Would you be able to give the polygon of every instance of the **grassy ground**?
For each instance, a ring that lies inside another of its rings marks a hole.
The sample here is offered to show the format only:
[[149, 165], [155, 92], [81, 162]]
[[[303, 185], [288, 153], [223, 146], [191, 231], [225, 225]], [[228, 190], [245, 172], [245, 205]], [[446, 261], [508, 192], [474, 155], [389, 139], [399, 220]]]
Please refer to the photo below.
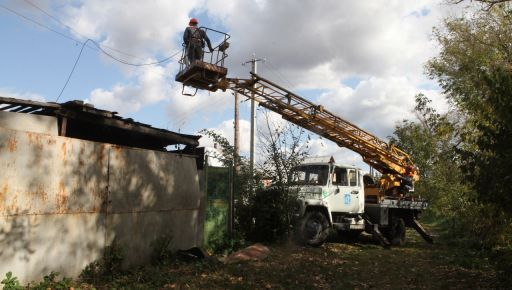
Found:
[[213, 259], [190, 263], [172, 262], [167, 266], [142, 268], [129, 274], [121, 275], [108, 282], [104, 281], [91, 284], [80, 284], [79, 288], [122, 289], [290, 289], [470, 289], [490, 289], [497, 288], [495, 272], [489, 261], [475, 253], [460, 250], [442, 242], [431, 245], [423, 241], [415, 232], [409, 231], [407, 245], [385, 250], [365, 234], [356, 241], [349, 242], [334, 239], [320, 248], [301, 247], [291, 243], [282, 245], [270, 246], [271, 254], [266, 260], [239, 264], [225, 265]]

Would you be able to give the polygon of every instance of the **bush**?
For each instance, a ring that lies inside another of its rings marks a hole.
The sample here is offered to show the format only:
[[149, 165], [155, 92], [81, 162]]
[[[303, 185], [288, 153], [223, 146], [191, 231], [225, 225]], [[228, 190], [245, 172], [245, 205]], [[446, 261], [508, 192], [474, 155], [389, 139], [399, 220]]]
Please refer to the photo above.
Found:
[[230, 253], [238, 250], [246, 246], [246, 242], [243, 236], [239, 232], [234, 232], [231, 238], [228, 233], [225, 232], [221, 235], [217, 236], [209, 241], [209, 243], [206, 247], [206, 250], [211, 254], [215, 254], [226, 255]]
[[72, 280], [69, 278], [64, 277], [60, 281], [56, 279], [59, 274], [60, 273], [56, 272], [52, 271], [49, 275], [44, 276], [43, 281], [42, 281], [38, 284], [32, 287], [30, 287], [30, 289], [41, 290], [54, 289], [58, 290], [65, 289], [69, 289], [71, 286]]
[[252, 211], [254, 220], [254, 226], [250, 236], [250, 240], [257, 242], [275, 242], [286, 236], [290, 230], [291, 222], [291, 216], [295, 199], [288, 189], [283, 187], [274, 187], [267, 189], [257, 189], [252, 207]]
[[18, 290], [23, 289], [18, 280], [18, 278], [12, 275], [12, 272], [7, 272], [6, 274], [6, 278], [1, 281], [1, 284], [3, 284], [3, 290]]
[[97, 280], [97, 278], [108, 277], [112, 277], [117, 274], [121, 272], [121, 264], [124, 259], [123, 251], [120, 245], [115, 242], [110, 246], [106, 247], [104, 253], [103, 257], [98, 260], [91, 263], [84, 268], [79, 276], [83, 280], [88, 282]]
[[150, 258], [152, 265], [163, 265], [168, 262], [172, 255], [172, 251], [170, 249], [170, 245], [173, 238], [172, 234], [163, 234], [151, 243], [152, 252], [151, 253]]

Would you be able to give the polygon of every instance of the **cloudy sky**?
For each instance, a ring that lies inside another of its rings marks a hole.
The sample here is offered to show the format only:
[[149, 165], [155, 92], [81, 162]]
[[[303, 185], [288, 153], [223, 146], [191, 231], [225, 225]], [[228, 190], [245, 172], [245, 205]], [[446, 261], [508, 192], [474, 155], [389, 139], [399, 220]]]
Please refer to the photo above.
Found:
[[[198, 93], [195, 97], [183, 96], [181, 84], [174, 82], [174, 75], [178, 72], [182, 33], [191, 17], [198, 18], [201, 25], [228, 32], [232, 38], [227, 63], [230, 77], [248, 77], [250, 67], [240, 65], [255, 55], [267, 60], [258, 67], [259, 74], [325, 107], [341, 117], [382, 138], [390, 136], [397, 121], [413, 118], [414, 95], [421, 92], [429, 96], [440, 111], [447, 109], [436, 84], [423, 75], [425, 61], [438, 53], [431, 36], [432, 27], [440, 24], [444, 17], [456, 14], [460, 7], [446, 6], [445, 1], [425, 0], [408, 1], [376, 0], [372, 1], [306, 0], [297, 1], [237, 0], [158, 0], [148, 1], [126, 0], [73, 0], [9, 0], [0, 2], [0, 96], [51, 101], [85, 100], [99, 108], [117, 111], [121, 115], [162, 128], [193, 134], [204, 128], [216, 129], [230, 139], [233, 135], [233, 96], [230, 92]], [[325, 140], [314, 138], [311, 153], [315, 155], [336, 156], [340, 162], [360, 164], [360, 157]], [[137, 67], [120, 63], [102, 53], [90, 41], [84, 49], [66, 88], [61, 92], [86, 39], [93, 40], [112, 56], [133, 64], [152, 63], [173, 55], [170, 61], [154, 65]], [[247, 152], [249, 145], [249, 101], [241, 104], [242, 150]]]

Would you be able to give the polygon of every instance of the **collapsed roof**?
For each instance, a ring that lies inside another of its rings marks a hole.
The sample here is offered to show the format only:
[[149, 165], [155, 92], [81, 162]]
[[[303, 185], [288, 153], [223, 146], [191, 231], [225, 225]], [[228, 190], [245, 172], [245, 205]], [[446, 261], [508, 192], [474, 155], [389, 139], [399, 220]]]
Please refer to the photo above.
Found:
[[180, 144], [186, 146], [187, 151], [198, 146], [200, 136], [183, 134], [153, 127], [147, 124], [136, 122], [130, 118], [123, 118], [117, 115], [117, 112], [108, 111], [95, 108], [92, 104], [87, 104], [81, 101], [71, 101], [63, 103], [43, 102], [10, 98], [0, 97], [0, 111], [50, 116], [56, 117], [58, 124], [58, 135], [73, 138], [140, 148], [165, 151], [167, 146]]

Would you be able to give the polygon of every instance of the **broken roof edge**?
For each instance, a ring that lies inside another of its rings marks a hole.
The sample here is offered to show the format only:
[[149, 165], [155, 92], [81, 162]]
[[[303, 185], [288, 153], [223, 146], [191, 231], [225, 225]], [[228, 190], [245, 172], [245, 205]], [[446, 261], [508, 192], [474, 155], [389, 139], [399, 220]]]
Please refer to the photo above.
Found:
[[[137, 122], [130, 118], [122, 118], [115, 112], [95, 108], [94, 105], [77, 100], [61, 103], [36, 101], [2, 97], [0, 95], [0, 111], [51, 116], [57, 117], [66, 121], [59, 120], [59, 135], [94, 141], [102, 140], [102, 142], [125, 145], [147, 149], [152, 149], [165, 150], [166, 146], [181, 144], [193, 147], [198, 147], [201, 136], [178, 133], [164, 129], [156, 128], [148, 124]], [[91, 132], [75, 132], [74, 136], [65, 132], [70, 128], [69, 120], [75, 121], [76, 129], [83, 129], [84, 125], [91, 126], [91, 129], [102, 129], [95, 135]], [[109, 140], [115, 135], [119, 140]], [[109, 134], [113, 129], [115, 134]]]

